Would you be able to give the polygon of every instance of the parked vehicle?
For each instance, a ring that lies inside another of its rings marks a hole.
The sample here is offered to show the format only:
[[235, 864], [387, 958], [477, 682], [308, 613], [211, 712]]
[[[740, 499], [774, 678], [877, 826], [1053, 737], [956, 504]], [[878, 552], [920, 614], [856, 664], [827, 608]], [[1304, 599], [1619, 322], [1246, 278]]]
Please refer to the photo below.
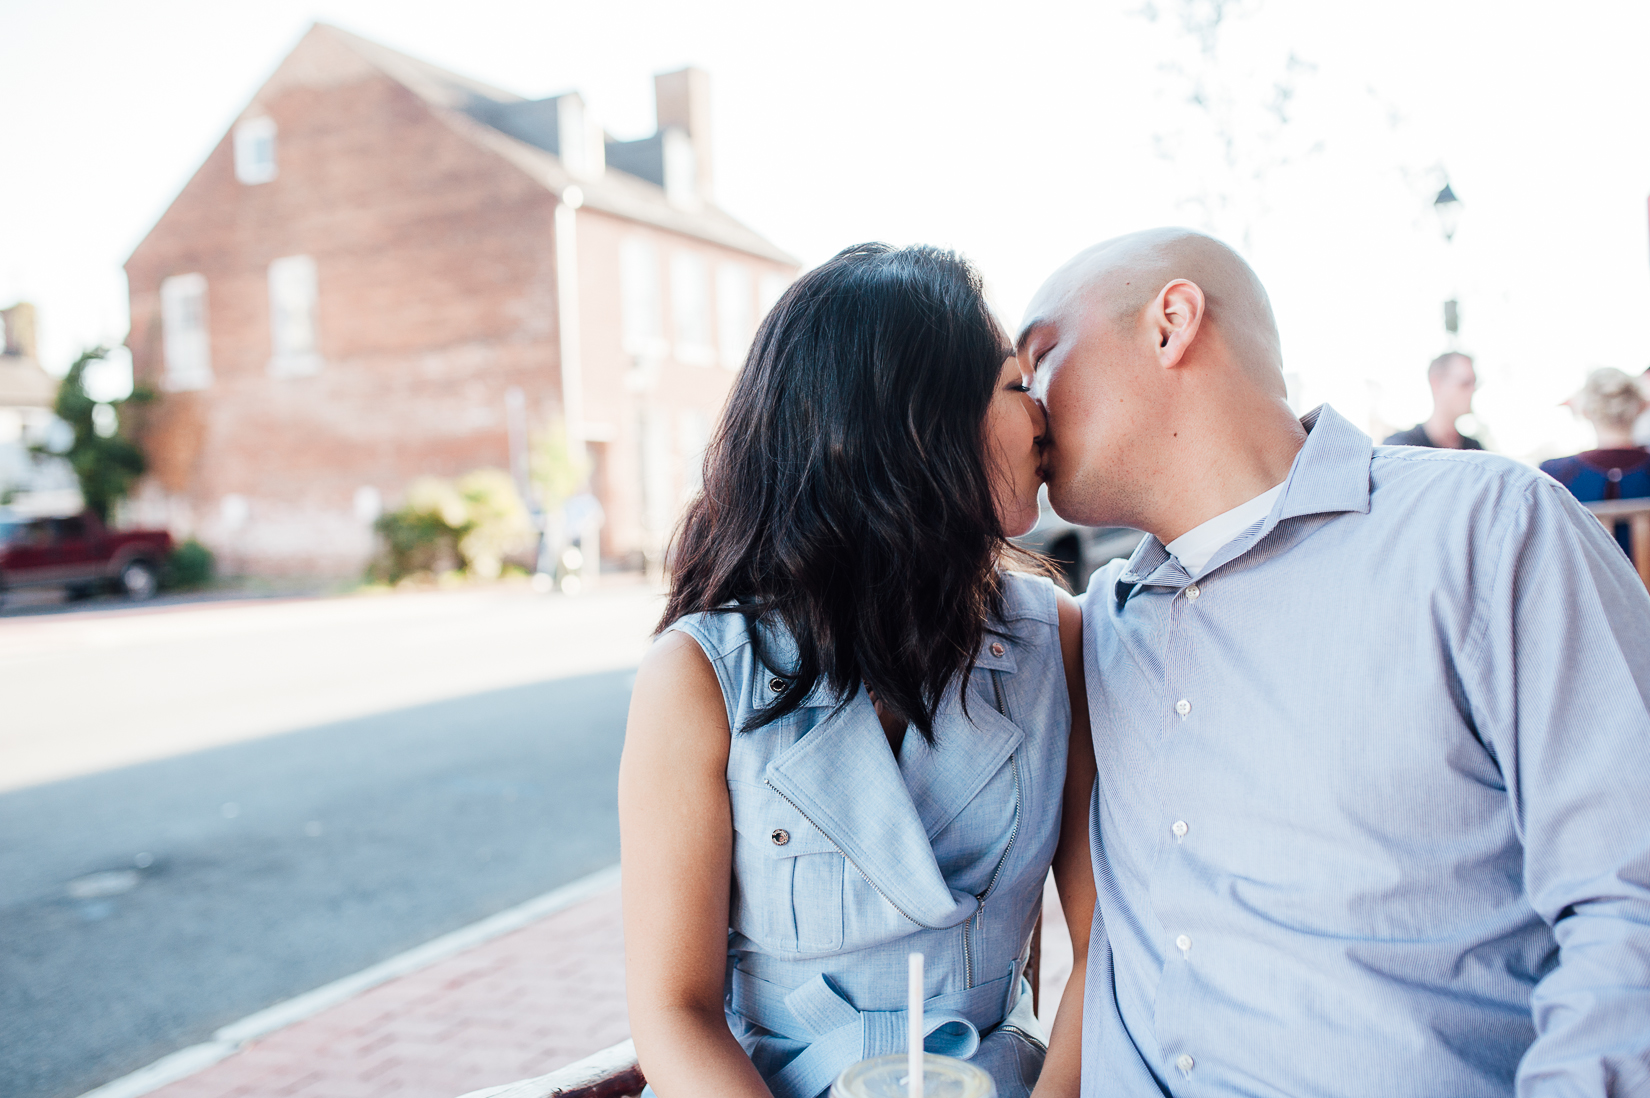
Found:
[[169, 533], [158, 530], [109, 531], [92, 511], [69, 517], [23, 518], [0, 511], [0, 591], [29, 587], [64, 587], [72, 597], [84, 596], [100, 588], [113, 587], [138, 600], [146, 599], [158, 592], [163, 568], [173, 547]]
[[1059, 565], [1071, 590], [1079, 594], [1086, 590], [1088, 581], [1093, 572], [1111, 560], [1130, 556], [1144, 536], [1140, 531], [1121, 527], [1091, 527], [1075, 525], [1059, 517], [1050, 507], [1045, 488], [1040, 495], [1040, 514], [1038, 524], [1031, 532], [1014, 540], [1017, 544], [1042, 554]]

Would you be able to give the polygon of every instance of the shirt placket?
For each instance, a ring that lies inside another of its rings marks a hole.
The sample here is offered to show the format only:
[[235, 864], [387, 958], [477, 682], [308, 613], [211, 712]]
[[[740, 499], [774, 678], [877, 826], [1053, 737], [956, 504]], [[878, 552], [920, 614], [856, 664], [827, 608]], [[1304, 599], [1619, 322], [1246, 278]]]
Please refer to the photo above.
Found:
[[1200, 739], [1209, 733], [1206, 727], [1211, 699], [1201, 691], [1207, 680], [1200, 675], [1194, 652], [1204, 585], [1187, 579], [1172, 594], [1166, 613], [1162, 695], [1167, 701], [1161, 750], [1161, 782], [1153, 839], [1156, 850], [1151, 881], [1152, 902], [1162, 937], [1157, 950], [1163, 963], [1154, 1013], [1159, 1056], [1157, 1074], [1172, 1085], [1189, 1083], [1197, 1070], [1196, 1053], [1189, 1042], [1196, 943], [1192, 931], [1194, 881], [1187, 857], [1196, 814], [1188, 803], [1186, 785], [1176, 777], [1196, 762]]

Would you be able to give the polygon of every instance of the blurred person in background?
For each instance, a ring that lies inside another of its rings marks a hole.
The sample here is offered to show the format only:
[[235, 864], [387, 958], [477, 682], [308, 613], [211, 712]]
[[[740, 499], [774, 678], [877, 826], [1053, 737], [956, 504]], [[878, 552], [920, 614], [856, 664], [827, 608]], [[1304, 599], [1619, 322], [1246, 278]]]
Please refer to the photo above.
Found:
[[[1633, 442], [1639, 445], [1650, 446], [1650, 404], [1634, 423], [1633, 434]], [[1650, 368], [1648, 368], [1635, 379], [1641, 391], [1650, 396]]]
[[[926, 1050], [969, 1059], [994, 1078], [998, 1098], [1026, 1098], [1044, 1070], [1045, 1046], [1023, 975], [1051, 861], [1080, 967], [1095, 906], [1085, 812], [1094, 774], [1080, 655], [1081, 619], [1074, 600], [1042, 576], [1016, 570], [1008, 537], [1022, 535], [1038, 520], [1043, 420], [972, 267], [948, 251], [862, 244], [803, 276], [765, 318], [704, 461], [703, 487], [678, 528], [669, 601], [657, 640], [636, 677], [619, 778], [628, 1006], [637, 1055], [651, 1090], [669, 1098], [820, 1098], [853, 1062], [905, 1050], [908, 954], [924, 953]], [[1056, 1015], [1068, 1057], [1047, 1067], [1076, 1086], [1082, 980]]]
[[1466, 354], [1452, 351], [1439, 356], [1428, 365], [1428, 378], [1433, 396], [1433, 412], [1427, 420], [1407, 430], [1395, 433], [1384, 440], [1386, 445], [1403, 445], [1453, 449], [1480, 450], [1484, 448], [1478, 439], [1460, 433], [1455, 426], [1459, 418], [1472, 412], [1472, 404], [1477, 382], [1473, 359]]
[[[1582, 502], [1650, 497], [1650, 450], [1634, 441], [1634, 424], [1646, 410], [1648, 404], [1637, 381], [1618, 369], [1606, 367], [1592, 371], [1581, 391], [1567, 402], [1575, 412], [1593, 424], [1598, 446], [1575, 455], [1543, 461], [1540, 468], [1569, 489]], [[1630, 557], [1632, 548], [1628, 523], [1615, 523], [1615, 538]]]

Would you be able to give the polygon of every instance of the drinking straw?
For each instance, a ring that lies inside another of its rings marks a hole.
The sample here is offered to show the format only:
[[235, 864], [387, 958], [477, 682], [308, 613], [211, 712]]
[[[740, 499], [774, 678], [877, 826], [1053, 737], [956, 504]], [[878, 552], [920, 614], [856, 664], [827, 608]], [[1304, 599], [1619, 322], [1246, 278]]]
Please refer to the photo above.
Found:
[[909, 1028], [908, 1045], [908, 1098], [923, 1098], [924, 1089], [923, 1066], [923, 1017], [924, 985], [923, 976], [924, 954], [913, 951], [909, 956], [908, 1009]]

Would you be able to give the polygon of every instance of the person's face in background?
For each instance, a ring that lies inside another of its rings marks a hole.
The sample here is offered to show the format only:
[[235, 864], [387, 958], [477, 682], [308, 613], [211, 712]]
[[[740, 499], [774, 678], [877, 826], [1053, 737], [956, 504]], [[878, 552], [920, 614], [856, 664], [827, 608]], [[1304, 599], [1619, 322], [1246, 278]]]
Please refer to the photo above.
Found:
[[1474, 394], [1477, 386], [1476, 374], [1472, 360], [1463, 355], [1451, 358], [1448, 364], [1432, 382], [1435, 409], [1452, 421], [1471, 412]]
[[1018, 360], [1010, 356], [1003, 363], [984, 425], [987, 466], [990, 473], [996, 512], [1004, 533], [1011, 537], [1029, 532], [1035, 525], [1039, 516], [1038, 492], [1042, 483], [1040, 445], [1045, 429], [1042, 409], [1031, 397]]

